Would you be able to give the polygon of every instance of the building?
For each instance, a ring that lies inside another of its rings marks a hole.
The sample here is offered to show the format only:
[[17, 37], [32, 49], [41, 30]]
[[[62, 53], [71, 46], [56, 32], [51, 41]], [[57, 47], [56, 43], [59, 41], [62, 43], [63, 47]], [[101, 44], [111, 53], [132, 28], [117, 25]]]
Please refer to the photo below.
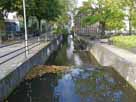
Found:
[[11, 13], [8, 13], [8, 15], [9, 16], [5, 17], [5, 28], [6, 32], [19, 32], [20, 30], [20, 25], [19, 20], [17, 16], [17, 13], [15, 12]]
[[80, 14], [79, 13], [77, 17], [76, 15], [76, 18], [74, 22], [74, 26], [75, 24], [74, 29], [75, 33], [79, 35], [85, 36], [96, 37], [96, 35], [100, 34], [99, 33], [99, 23], [94, 24], [90, 25], [86, 25], [82, 24], [82, 20], [81, 19], [86, 15]]

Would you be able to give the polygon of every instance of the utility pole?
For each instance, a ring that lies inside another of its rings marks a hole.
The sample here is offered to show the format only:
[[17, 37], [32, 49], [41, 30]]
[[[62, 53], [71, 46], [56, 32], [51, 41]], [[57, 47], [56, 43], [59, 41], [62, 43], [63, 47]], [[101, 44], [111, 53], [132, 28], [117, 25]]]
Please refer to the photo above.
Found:
[[23, 6], [24, 18], [24, 22], [25, 34], [25, 56], [28, 57], [28, 36], [27, 31], [26, 18], [26, 11], [25, 0], [23, 0]]

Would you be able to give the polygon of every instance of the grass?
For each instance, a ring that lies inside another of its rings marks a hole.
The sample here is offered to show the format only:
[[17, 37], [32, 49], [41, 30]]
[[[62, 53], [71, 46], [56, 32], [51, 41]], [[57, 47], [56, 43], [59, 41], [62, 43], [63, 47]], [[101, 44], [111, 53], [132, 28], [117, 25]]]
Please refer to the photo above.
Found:
[[133, 36], [115, 36], [110, 38], [110, 39], [113, 43], [113, 45], [123, 48], [127, 48], [127, 49], [136, 47], [136, 35], [131, 35]]

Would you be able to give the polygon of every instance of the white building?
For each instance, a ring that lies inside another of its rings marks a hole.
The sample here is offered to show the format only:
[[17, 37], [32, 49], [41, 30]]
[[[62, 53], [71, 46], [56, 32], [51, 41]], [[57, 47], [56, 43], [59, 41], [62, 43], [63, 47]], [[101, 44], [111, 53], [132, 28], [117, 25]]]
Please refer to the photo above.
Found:
[[[14, 13], [8, 13], [7, 17], [5, 17], [5, 22], [7, 23], [6, 26], [7, 30], [6, 28], [7, 31], [8, 27], [11, 28], [10, 31], [12, 29], [13, 30], [11, 27], [14, 27], [14, 29], [17, 33], [18, 32], [20, 31], [20, 25], [19, 20], [17, 14], [17, 12], [12, 12]], [[15, 26], [12, 26], [13, 25]]]

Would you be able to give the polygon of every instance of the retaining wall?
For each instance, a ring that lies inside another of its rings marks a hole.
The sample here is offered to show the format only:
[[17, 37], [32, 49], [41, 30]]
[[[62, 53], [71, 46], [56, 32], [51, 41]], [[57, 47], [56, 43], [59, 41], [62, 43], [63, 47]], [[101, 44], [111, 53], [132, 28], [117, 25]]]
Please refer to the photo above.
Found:
[[56, 39], [49, 44], [45, 47], [38, 51], [39, 52], [29, 58], [25, 61], [13, 71], [6, 76], [6, 77], [1, 80], [0, 81], [0, 102], [2, 102], [15, 88], [19, 85], [22, 80], [23, 82], [23, 80], [25, 76], [29, 71], [30, 70], [35, 66], [43, 64], [45, 64], [45, 63], [52, 53], [56, 50], [57, 50], [57, 49], [61, 43], [63, 39], [63, 37], [61, 36], [57, 39]]
[[83, 40], [88, 43], [90, 53], [95, 57], [99, 64], [103, 65], [101, 66], [111, 67], [115, 69], [126, 81], [136, 89], [136, 54], [130, 52], [126, 50], [119, 48], [116, 47], [111, 45], [99, 43], [100, 42], [93, 42], [89, 40], [79, 37], [80, 40]]
[[91, 53], [102, 66], [109, 66], [115, 69], [125, 80], [129, 82], [129, 84], [133, 86], [136, 90], [136, 55], [128, 51], [109, 45], [101, 44], [93, 44], [90, 50]]

